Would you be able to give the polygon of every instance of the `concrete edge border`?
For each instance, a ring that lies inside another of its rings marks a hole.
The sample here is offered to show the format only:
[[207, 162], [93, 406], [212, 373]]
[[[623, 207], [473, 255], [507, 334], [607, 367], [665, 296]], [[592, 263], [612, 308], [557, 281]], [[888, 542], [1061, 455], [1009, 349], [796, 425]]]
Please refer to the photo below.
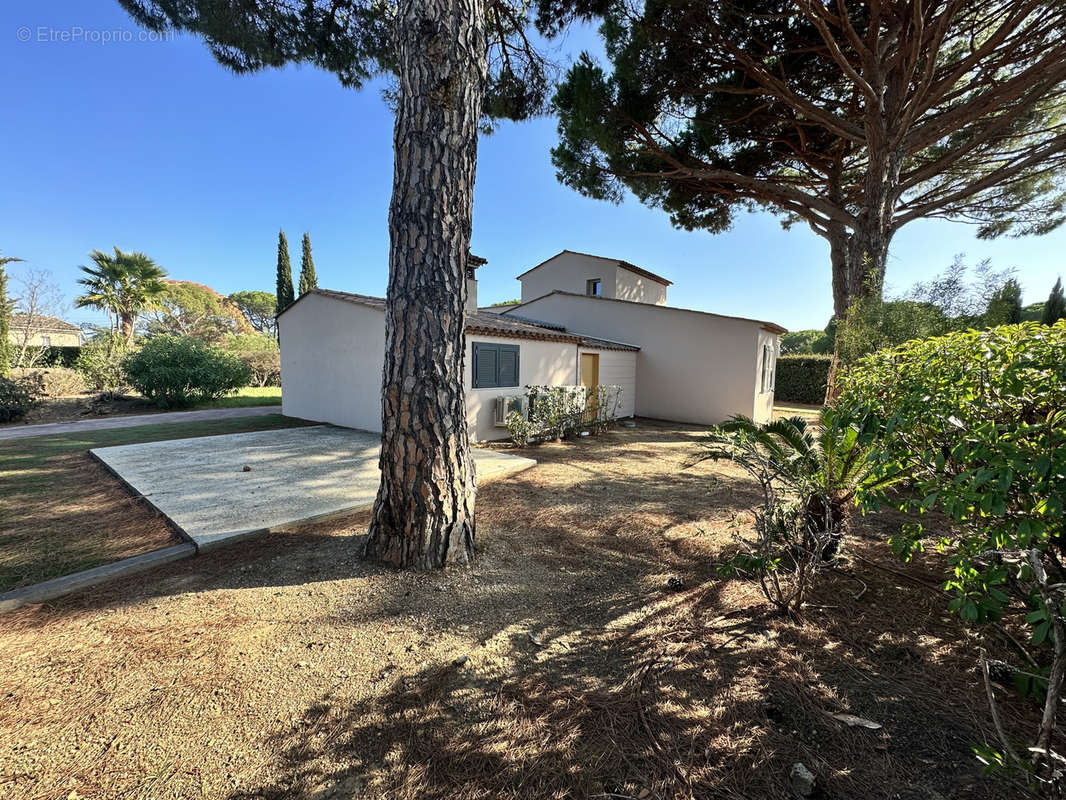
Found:
[[102, 458], [96, 452], [97, 447], [87, 450], [89, 456], [122, 484], [133, 496], [136, 500], [146, 505], [157, 515], [162, 518], [177, 535], [182, 542], [192, 545], [194, 549], [198, 546], [188, 533], [153, 503], [149, 497], [143, 494]]
[[[130, 576], [179, 560], [187, 558], [262, 534], [290, 531], [334, 518], [338, 518], [372, 508], [373, 503], [366, 503], [327, 512], [303, 519], [249, 531], [198, 547], [187, 533], [154, 505], [149, 498], [138, 491], [90, 449], [89, 455], [123, 483], [139, 501], [143, 501], [171, 525], [184, 541], [179, 544], [119, 560], [115, 562], [6, 592], [0, 594], [0, 614], [15, 610], [24, 606], [48, 601], [113, 580]], [[522, 461], [507, 469], [497, 471], [485, 478], [485, 482], [515, 475], [538, 465], [536, 460], [520, 457]]]
[[52, 600], [76, 591], [92, 587], [115, 579], [134, 575], [171, 562], [194, 556], [198, 550], [192, 543], [184, 542], [177, 545], [122, 559], [115, 562], [0, 594], [0, 613], [12, 611], [23, 606]]

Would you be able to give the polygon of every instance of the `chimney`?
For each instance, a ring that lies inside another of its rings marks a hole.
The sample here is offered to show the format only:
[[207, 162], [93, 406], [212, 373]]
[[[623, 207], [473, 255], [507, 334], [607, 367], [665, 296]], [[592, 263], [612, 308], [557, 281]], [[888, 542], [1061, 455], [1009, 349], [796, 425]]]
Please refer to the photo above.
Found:
[[469, 315], [476, 314], [478, 310], [477, 283], [476, 272], [477, 268], [487, 263], [485, 259], [472, 254], [468, 254], [466, 273], [467, 296], [466, 307], [466, 313]]

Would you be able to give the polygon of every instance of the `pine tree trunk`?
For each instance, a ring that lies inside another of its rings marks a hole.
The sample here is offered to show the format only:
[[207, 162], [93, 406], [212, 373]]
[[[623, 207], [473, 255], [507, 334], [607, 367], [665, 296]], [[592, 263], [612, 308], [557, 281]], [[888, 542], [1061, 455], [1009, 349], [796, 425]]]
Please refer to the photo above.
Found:
[[425, 569], [466, 562], [473, 556], [475, 475], [467, 431], [464, 383], [466, 264], [469, 247], [479, 119], [486, 76], [485, 12], [482, 0], [404, 0], [397, 9], [396, 32], [399, 69], [399, 96], [394, 135], [394, 185], [390, 211], [390, 271], [385, 319], [386, 328], [380, 485], [365, 551], [366, 557], [395, 566]]

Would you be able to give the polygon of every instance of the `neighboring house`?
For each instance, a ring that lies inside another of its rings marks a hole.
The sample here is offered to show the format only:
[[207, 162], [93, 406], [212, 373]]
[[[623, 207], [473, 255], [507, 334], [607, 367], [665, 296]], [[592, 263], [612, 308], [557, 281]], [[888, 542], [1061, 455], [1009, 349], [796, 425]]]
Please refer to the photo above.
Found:
[[80, 327], [54, 317], [21, 313], [13, 313], [10, 319], [9, 342], [20, 347], [80, 346], [83, 342], [83, 335]]
[[[621, 416], [641, 415], [676, 421], [712, 424], [739, 412], [767, 422], [771, 417], [778, 335], [786, 330], [771, 323], [664, 306], [669, 281], [626, 262], [565, 251], [521, 275], [523, 303], [500, 310], [478, 309], [475, 270], [485, 262], [472, 259], [468, 277], [465, 370], [468, 424], [474, 440], [507, 438], [507, 430], [496, 425], [496, 398], [518, 395], [528, 385], [622, 385]], [[376, 431], [381, 429], [380, 390], [384, 358], [384, 299], [318, 289], [305, 294], [279, 315], [284, 413], [290, 416]], [[582, 294], [550, 285], [585, 287]]]

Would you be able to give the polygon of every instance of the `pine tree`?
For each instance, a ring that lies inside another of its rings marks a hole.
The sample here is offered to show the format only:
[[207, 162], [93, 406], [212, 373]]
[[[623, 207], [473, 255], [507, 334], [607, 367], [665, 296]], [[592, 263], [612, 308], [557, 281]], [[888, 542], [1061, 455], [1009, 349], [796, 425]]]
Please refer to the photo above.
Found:
[[287, 240], [283, 230], [279, 230], [276, 287], [277, 310], [279, 314], [295, 301], [294, 293], [291, 266]]
[[312, 254], [309, 233], [303, 233], [301, 268], [299, 282], [299, 294], [301, 296], [310, 290], [318, 286]]
[[6, 376], [10, 366], [10, 345], [9, 341], [10, 331], [10, 317], [13, 304], [7, 297], [7, 275], [5, 267], [7, 263], [22, 261], [20, 258], [0, 256], [0, 377]]
[[1022, 321], [1021, 287], [1014, 278], [1007, 280], [992, 296], [989, 301], [985, 312], [983, 322], [986, 327], [993, 327], [1001, 325], [1016, 324]]
[[1061, 277], [1055, 283], [1043, 310], [1042, 322], [1047, 325], [1052, 325], [1058, 320], [1066, 318], [1066, 297], [1064, 295]]

